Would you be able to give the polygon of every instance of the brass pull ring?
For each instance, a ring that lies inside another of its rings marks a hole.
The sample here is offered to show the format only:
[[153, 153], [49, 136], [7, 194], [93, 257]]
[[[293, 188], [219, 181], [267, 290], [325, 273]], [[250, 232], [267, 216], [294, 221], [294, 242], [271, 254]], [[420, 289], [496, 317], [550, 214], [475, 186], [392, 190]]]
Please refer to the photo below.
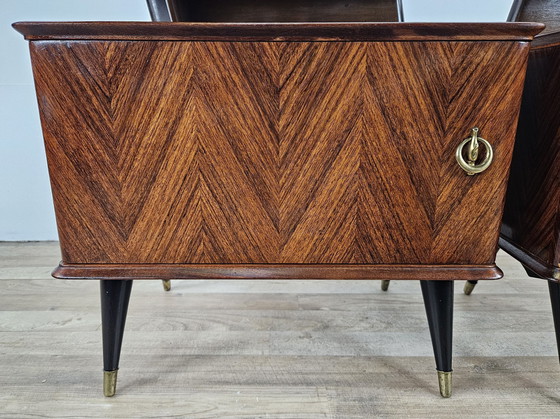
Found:
[[[478, 128], [474, 127], [471, 132], [471, 137], [463, 140], [457, 148], [455, 156], [458, 164], [468, 175], [473, 175], [482, 172], [488, 168], [492, 162], [493, 158], [493, 150], [491, 144], [483, 138], [478, 136]], [[479, 154], [479, 147], [480, 143], [484, 146], [486, 150], [484, 159], [480, 163], [476, 164]], [[466, 161], [463, 156], [463, 149], [468, 143], [467, 155], [468, 157]]]

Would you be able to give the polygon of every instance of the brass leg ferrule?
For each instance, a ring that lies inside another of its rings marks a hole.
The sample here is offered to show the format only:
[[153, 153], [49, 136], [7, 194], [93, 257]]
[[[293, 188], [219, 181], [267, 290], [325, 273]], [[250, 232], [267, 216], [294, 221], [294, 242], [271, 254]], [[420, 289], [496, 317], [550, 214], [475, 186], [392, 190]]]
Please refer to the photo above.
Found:
[[391, 280], [382, 280], [381, 283], [381, 287], [382, 291], [387, 291], [389, 287], [390, 281]]
[[474, 289], [476, 285], [476, 283], [473, 283], [469, 281], [466, 281], [463, 290], [465, 295], [471, 295], [471, 294]]
[[103, 380], [103, 392], [105, 397], [111, 397], [115, 395], [116, 390], [117, 378], [117, 374], [118, 370], [114, 370], [112, 371], [104, 371]]
[[170, 280], [162, 280], [163, 287], [165, 291], [170, 291], [171, 287], [171, 283]]
[[451, 397], [452, 393], [452, 372], [437, 371], [438, 375], [438, 380], [440, 393], [442, 397], [447, 398]]

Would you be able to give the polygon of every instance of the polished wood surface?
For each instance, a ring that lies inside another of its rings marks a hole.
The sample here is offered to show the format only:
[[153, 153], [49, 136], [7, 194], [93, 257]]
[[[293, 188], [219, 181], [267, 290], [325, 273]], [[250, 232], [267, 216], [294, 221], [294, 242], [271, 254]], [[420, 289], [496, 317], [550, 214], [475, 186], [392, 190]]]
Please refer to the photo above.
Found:
[[[511, 171], [501, 235], [501, 246], [536, 273], [545, 278], [560, 280], [560, 94], [560, 46], [555, 44], [556, 35], [545, 35], [540, 38], [539, 46], [531, 50]], [[548, 48], [546, 44], [547, 39], [552, 41]]]
[[500, 279], [503, 275], [501, 270], [493, 264], [488, 266], [472, 265], [416, 265], [412, 264], [400, 265], [373, 265], [333, 264], [329, 265], [305, 264], [230, 264], [223, 265], [213, 264], [146, 264], [142, 265], [130, 264], [60, 264], [52, 274], [56, 277], [62, 279], [77, 279], [81, 278], [104, 279], [193, 279], [315, 279], [404, 279], [427, 280], [447, 280]]
[[[98, 264], [326, 264], [493, 265], [528, 45], [523, 42], [260, 43], [120, 42], [33, 42], [31, 51], [65, 265]], [[455, 163], [455, 148], [476, 124], [495, 149], [495, 162], [485, 173], [468, 177]]]
[[537, 23], [358, 23], [216, 23], [166, 22], [17, 22], [12, 26], [29, 40], [161, 40], [240, 41], [244, 40], [285, 42], [291, 41], [437, 41], [463, 40], [476, 41], [531, 41], [536, 34], [542, 31], [544, 25]]

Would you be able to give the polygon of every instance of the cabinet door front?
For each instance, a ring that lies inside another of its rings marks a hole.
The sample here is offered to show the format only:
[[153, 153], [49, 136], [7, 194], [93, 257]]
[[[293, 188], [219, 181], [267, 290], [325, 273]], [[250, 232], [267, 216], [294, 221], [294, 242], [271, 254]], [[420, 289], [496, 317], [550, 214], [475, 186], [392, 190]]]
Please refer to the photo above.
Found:
[[[64, 262], [69, 263], [178, 263], [401, 264], [489, 264], [494, 258], [523, 79], [527, 43], [514, 42], [220, 42], [92, 41], [72, 42], [41, 41], [32, 44], [33, 61]], [[495, 150], [491, 168], [476, 176], [467, 176], [455, 160], [455, 149], [476, 125]]]

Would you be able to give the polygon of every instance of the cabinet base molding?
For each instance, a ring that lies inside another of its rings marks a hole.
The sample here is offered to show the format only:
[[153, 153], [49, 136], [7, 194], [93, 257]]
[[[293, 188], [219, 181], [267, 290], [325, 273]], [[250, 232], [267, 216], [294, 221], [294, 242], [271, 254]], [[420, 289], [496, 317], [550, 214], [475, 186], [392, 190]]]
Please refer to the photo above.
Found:
[[189, 264], [61, 264], [51, 274], [57, 279], [118, 279], [122, 280], [155, 279], [169, 280], [174, 279], [330, 279], [423, 280], [489, 280], [500, 279], [504, 274], [495, 264], [483, 265], [365, 265], [317, 264], [225, 264], [221, 265]]

